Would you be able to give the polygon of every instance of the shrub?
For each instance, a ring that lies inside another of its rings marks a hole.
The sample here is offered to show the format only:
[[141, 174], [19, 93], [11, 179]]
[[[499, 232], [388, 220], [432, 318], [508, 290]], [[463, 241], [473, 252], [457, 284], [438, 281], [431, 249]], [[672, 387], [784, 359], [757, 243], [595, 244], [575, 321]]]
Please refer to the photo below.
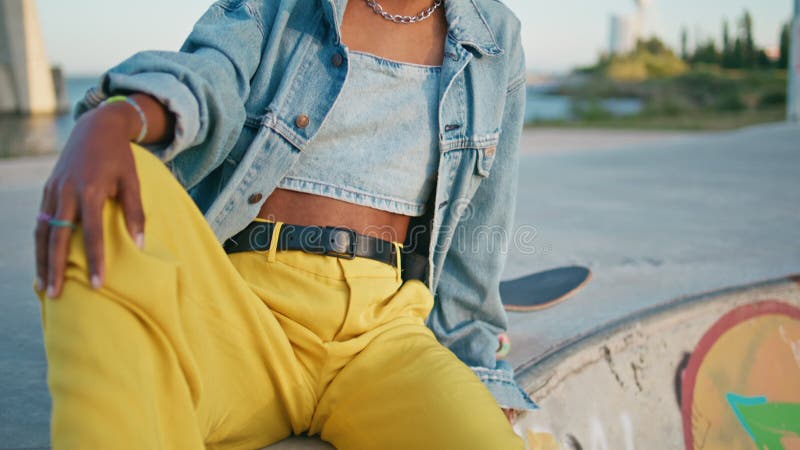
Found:
[[787, 95], [785, 90], [770, 90], [772, 91], [767, 91], [762, 94], [758, 102], [758, 109], [770, 109], [780, 107], [785, 107], [787, 100]]
[[717, 111], [726, 112], [731, 112], [742, 111], [748, 108], [742, 97], [738, 92], [728, 92], [720, 96], [716, 97], [714, 106]]
[[613, 114], [604, 108], [600, 100], [596, 98], [585, 100], [577, 100], [573, 101], [572, 106], [573, 113], [579, 120], [588, 121], [598, 121], [613, 118]]
[[690, 100], [676, 92], [669, 91], [665, 91], [651, 97], [648, 101], [645, 110], [642, 112], [646, 115], [655, 116], [669, 116], [673, 117], [692, 112], [696, 109]]

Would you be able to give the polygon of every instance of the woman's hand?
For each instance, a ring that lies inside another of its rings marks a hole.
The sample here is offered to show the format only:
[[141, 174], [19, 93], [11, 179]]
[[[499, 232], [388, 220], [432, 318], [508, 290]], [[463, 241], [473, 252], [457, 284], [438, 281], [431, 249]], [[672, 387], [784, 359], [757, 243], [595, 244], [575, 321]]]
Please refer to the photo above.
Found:
[[506, 417], [511, 425], [513, 426], [519, 416], [519, 411], [514, 409], [502, 408], [501, 408]]
[[[94, 288], [102, 286], [105, 274], [102, 209], [107, 199], [112, 198], [120, 201], [129, 233], [139, 247], [143, 247], [145, 219], [140, 198], [139, 184], [130, 145], [130, 140], [140, 132], [141, 120], [133, 107], [125, 103], [112, 103], [85, 114], [76, 125], [53, 171], [45, 185], [35, 234], [37, 289], [41, 290], [46, 280], [48, 297], [57, 298], [61, 293], [69, 243], [72, 227], [64, 225], [81, 221], [91, 283]], [[50, 223], [49, 218], [64, 222]]]

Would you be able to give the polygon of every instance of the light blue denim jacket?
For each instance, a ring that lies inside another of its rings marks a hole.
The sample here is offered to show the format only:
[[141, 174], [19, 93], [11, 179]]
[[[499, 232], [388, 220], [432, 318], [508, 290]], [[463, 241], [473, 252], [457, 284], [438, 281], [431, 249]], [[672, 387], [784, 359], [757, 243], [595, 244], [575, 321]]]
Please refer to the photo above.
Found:
[[[145, 92], [161, 100], [176, 116], [175, 137], [169, 144], [149, 147], [166, 164], [199, 206], [221, 243], [244, 227], [258, 214], [260, 207], [320, 129], [338, 96], [348, 73], [348, 49], [340, 40], [340, 27], [347, 0], [223, 0], [215, 2], [198, 22], [179, 52], [141, 51], [104, 74], [99, 84], [78, 103], [75, 116], [79, 116], [113, 93]], [[518, 175], [518, 149], [525, 107], [525, 66], [518, 19], [500, 0], [446, 0], [444, 4], [448, 28], [439, 92], [439, 175], [426, 217], [416, 218], [409, 236], [419, 235], [418, 245], [429, 254], [428, 285], [437, 300], [427, 323], [439, 340], [475, 371], [503, 408], [530, 409], [537, 407], [516, 383], [510, 365], [495, 358], [499, 335], [507, 329], [507, 318], [499, 298], [499, 283], [512, 230]], [[415, 224], [427, 226], [425, 233], [415, 233]], [[297, 119], [301, 114], [309, 118], [307, 125]], [[358, 161], [352, 161], [353, 170], [359, 170]]]
[[[373, 208], [414, 217], [422, 215], [436, 183], [439, 155], [438, 101], [440, 67], [401, 63], [366, 53], [350, 50], [348, 78], [324, 125], [302, 153], [287, 177], [279, 183], [281, 188], [325, 196]], [[377, 229], [379, 236], [385, 230]], [[355, 160], [358, 170], [353, 170]]]

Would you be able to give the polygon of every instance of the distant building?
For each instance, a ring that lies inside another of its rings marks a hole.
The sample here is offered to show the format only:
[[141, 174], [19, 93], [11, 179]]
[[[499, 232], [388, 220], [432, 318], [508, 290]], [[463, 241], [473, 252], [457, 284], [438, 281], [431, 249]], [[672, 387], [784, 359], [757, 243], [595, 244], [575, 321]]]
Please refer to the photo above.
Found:
[[610, 23], [610, 31], [609, 54], [616, 55], [628, 53], [635, 49], [636, 39], [636, 35], [634, 31], [633, 22], [632, 18], [628, 16], [618, 15], [612, 15]]
[[66, 94], [63, 88], [63, 78], [60, 71], [52, 69], [47, 59], [34, 0], [0, 0], [0, 113], [39, 114], [51, 114], [66, 109]]
[[648, 32], [650, 24], [648, 23], [652, 15], [651, 8], [654, 0], [634, 0], [637, 8], [635, 29], [636, 39], [644, 38]]
[[632, 51], [636, 48], [636, 44], [638, 40], [644, 37], [647, 29], [648, 11], [653, 1], [651, 0], [634, 0], [637, 10], [635, 14], [627, 15], [622, 15], [616, 14], [612, 15], [610, 23], [609, 46], [609, 54], [614, 55], [627, 53]]

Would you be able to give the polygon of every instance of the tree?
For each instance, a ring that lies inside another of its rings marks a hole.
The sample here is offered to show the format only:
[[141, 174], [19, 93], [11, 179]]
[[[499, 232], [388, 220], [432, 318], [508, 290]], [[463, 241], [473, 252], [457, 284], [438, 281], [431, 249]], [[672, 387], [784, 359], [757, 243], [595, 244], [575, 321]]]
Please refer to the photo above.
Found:
[[[755, 42], [753, 27], [753, 18], [748, 10], [744, 10], [743, 14], [735, 23], [736, 29], [732, 32], [729, 20], [725, 17], [722, 22], [722, 43], [721, 48], [717, 47], [713, 39], [705, 39], [695, 38], [696, 44], [693, 52], [688, 49], [688, 33], [685, 26], [681, 29], [681, 54], [684, 60], [692, 64], [715, 64], [727, 69], [749, 69], [774, 67], [765, 50], [758, 47]], [[787, 67], [786, 57], [788, 59], [789, 31], [788, 25], [782, 30], [781, 41], [781, 59], [778, 64], [782, 67]]]
[[753, 34], [753, 23], [752, 16], [746, 9], [739, 23], [740, 30], [739, 37], [741, 41], [740, 49], [742, 65], [743, 67], [752, 68], [756, 66], [756, 52]]
[[723, 51], [728, 54], [731, 50], [731, 43], [730, 36], [729, 23], [727, 19], [723, 19], [723, 37], [722, 35], [723, 43]]
[[666, 45], [663, 41], [656, 37], [652, 37], [648, 39], [641, 39], [637, 41], [636, 48], [636, 52], [647, 52], [654, 55], [665, 54], [667, 53], [674, 54]]
[[731, 50], [730, 64], [729, 68], [742, 68], [745, 66], [744, 47], [742, 39], [737, 37], [733, 45], [732, 52]]
[[688, 46], [688, 30], [684, 25], [681, 32], [681, 56], [684, 61], [689, 61]]
[[760, 68], [768, 68], [772, 66], [772, 62], [764, 49], [757, 49], [755, 56], [755, 65]]
[[710, 39], [703, 43], [698, 43], [694, 53], [691, 58], [691, 62], [695, 64], [697, 63], [710, 64], [719, 64], [721, 61], [721, 56], [713, 39]]
[[790, 24], [788, 23], [782, 27], [780, 37], [780, 54], [778, 62], [777, 61], [778, 68], [784, 69], [788, 69], [788, 63], [790, 51]]
[[727, 68], [733, 68], [733, 49], [731, 41], [730, 30], [728, 19], [724, 19], [723, 22], [722, 39], [723, 43], [721, 63], [722, 67]]

